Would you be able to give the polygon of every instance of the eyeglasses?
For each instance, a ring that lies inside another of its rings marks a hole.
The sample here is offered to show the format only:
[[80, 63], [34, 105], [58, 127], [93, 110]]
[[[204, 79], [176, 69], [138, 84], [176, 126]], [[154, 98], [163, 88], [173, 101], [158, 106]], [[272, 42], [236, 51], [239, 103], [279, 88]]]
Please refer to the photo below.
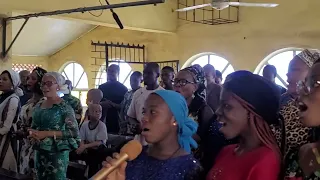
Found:
[[46, 82], [41, 82], [40, 87], [42, 87], [46, 86], [50, 88], [53, 84], [58, 84], [56, 82], [48, 81]]
[[186, 86], [188, 84], [196, 84], [193, 82], [191, 82], [185, 79], [174, 79], [173, 84], [174, 86], [181, 87]]
[[306, 81], [308, 82], [302, 81], [298, 82], [297, 87], [297, 91], [299, 95], [309, 95], [312, 91], [314, 89], [319, 87], [320, 85], [320, 81], [316, 81], [314, 80], [312, 81]]

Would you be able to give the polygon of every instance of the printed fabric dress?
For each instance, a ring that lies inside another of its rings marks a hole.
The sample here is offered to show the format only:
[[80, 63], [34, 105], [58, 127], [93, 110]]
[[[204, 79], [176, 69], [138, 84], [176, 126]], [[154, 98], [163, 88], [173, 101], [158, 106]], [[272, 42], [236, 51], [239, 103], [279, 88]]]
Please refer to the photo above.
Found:
[[33, 114], [33, 119], [31, 128], [36, 130], [43, 131], [62, 131], [62, 137], [56, 139], [52, 138], [46, 138], [34, 144], [33, 148], [35, 149], [35, 163], [36, 179], [41, 180], [65, 180], [69, 159], [69, 152], [77, 148], [80, 142], [78, 125], [75, 117], [74, 110], [64, 100], [59, 104], [55, 104], [50, 108], [41, 108], [42, 103], [38, 103], [35, 108]]
[[[21, 143], [20, 147], [21, 147], [19, 155], [19, 173], [22, 174], [28, 174], [26, 175], [32, 174], [32, 173], [31, 169], [34, 168], [34, 152], [32, 148], [32, 145], [30, 141], [27, 137], [23, 137], [23, 139], [19, 141]], [[41, 99], [37, 101], [33, 99], [30, 99], [23, 107], [22, 105], [21, 111], [18, 122], [17, 121], [18, 129], [19, 131], [26, 132], [31, 127], [32, 119], [32, 115], [34, 108], [38, 102], [40, 102], [44, 100], [45, 99]]]

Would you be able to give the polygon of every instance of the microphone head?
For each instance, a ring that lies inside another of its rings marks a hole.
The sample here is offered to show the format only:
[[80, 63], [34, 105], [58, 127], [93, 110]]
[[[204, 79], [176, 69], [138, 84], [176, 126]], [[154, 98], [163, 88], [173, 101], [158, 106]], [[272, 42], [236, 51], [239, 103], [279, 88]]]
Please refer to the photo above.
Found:
[[142, 151], [142, 146], [140, 142], [136, 140], [132, 140], [130, 141], [121, 148], [120, 153], [121, 154], [127, 154], [128, 156], [128, 161], [131, 161], [135, 159]]

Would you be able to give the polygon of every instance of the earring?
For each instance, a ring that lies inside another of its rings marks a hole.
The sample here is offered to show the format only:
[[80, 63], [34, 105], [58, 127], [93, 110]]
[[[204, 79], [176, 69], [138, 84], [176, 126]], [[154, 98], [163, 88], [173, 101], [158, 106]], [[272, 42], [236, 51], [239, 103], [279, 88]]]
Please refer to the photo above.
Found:
[[174, 121], [173, 126], [176, 126], [178, 124], [175, 122]]

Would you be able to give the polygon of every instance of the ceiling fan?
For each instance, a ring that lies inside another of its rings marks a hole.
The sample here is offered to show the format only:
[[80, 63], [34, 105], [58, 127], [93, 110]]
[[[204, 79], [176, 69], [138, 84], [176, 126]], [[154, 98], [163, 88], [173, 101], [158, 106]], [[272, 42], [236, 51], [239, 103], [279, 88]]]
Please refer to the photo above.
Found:
[[236, 2], [229, 2], [229, 0], [208, 0], [209, 3], [205, 4], [198, 5], [184, 8], [175, 10], [179, 12], [180, 12], [192, 10], [206, 7], [210, 6], [215, 9], [218, 10], [222, 10], [229, 7], [230, 6], [238, 6], [255, 7], [262, 7], [269, 8], [276, 7], [280, 4], [268, 3], [254, 3]]

